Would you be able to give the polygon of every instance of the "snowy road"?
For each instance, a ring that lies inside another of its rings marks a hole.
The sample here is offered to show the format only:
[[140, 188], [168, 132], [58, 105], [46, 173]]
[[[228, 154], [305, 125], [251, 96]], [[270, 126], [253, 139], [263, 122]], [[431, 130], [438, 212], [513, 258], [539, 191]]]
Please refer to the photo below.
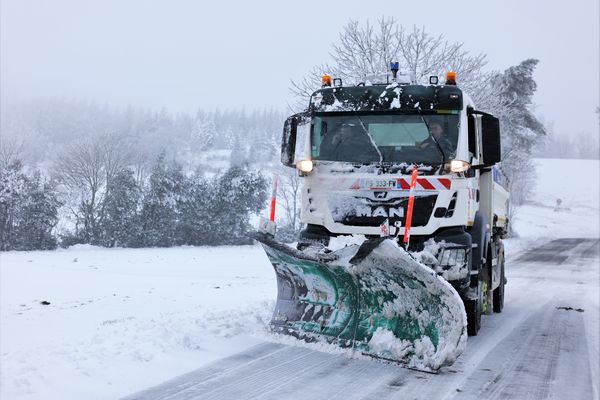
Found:
[[370, 360], [349, 358], [305, 348], [265, 342], [240, 353], [126, 398], [129, 399], [291, 399], [295, 398], [330, 399], [479, 399], [543, 399], [547, 398], [598, 399], [599, 365], [599, 257], [600, 239], [558, 239], [509, 260], [507, 267], [506, 305], [503, 313], [484, 318], [480, 335], [469, 338], [466, 352], [453, 366], [444, 368], [436, 376]]

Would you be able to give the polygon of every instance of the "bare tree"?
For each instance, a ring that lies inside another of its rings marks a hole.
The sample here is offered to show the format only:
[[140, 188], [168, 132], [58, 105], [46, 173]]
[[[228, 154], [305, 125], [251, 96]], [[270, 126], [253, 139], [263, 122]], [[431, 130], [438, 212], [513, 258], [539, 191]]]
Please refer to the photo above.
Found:
[[294, 232], [299, 228], [300, 220], [300, 193], [301, 181], [296, 170], [291, 168], [284, 167], [279, 173], [279, 188], [278, 193], [281, 200], [280, 204], [284, 208], [287, 224]]
[[131, 163], [130, 164], [133, 170], [134, 174], [135, 180], [139, 187], [144, 187], [147, 179], [150, 174], [151, 168], [151, 163], [149, 162], [150, 156], [144, 152], [138, 151], [132, 155]]
[[12, 165], [13, 165], [17, 162], [22, 162], [23, 160], [24, 143], [14, 138], [9, 139], [3, 138], [0, 142], [0, 169], [8, 169]]
[[103, 198], [111, 181], [121, 169], [128, 165], [130, 156], [129, 149], [122, 139], [114, 135], [104, 135], [92, 141], [79, 142], [69, 146], [57, 160], [55, 166], [55, 171], [59, 180], [68, 190], [78, 193], [79, 207], [71, 208], [76, 218], [77, 231], [86, 242], [93, 242], [98, 235], [98, 227], [102, 217]]
[[398, 61], [403, 71], [407, 72], [414, 83], [424, 83], [429, 75], [441, 75], [450, 70], [457, 72], [462, 86], [468, 89], [472, 85], [477, 85], [484, 81], [485, 75], [482, 70], [486, 63], [485, 54], [472, 54], [465, 50], [460, 42], [449, 43], [442, 35], [434, 36], [427, 33], [424, 27], [414, 27], [409, 31], [392, 18], [380, 18], [375, 26], [368, 22], [363, 26], [357, 21], [350, 21], [344, 28], [337, 43], [332, 46], [331, 57], [334, 63], [314, 66], [303, 79], [297, 82], [292, 81], [291, 91], [305, 107], [309, 95], [319, 87], [320, 77], [325, 73], [333, 74], [347, 82], [354, 84], [367, 80], [370, 76], [386, 75], [391, 61]]

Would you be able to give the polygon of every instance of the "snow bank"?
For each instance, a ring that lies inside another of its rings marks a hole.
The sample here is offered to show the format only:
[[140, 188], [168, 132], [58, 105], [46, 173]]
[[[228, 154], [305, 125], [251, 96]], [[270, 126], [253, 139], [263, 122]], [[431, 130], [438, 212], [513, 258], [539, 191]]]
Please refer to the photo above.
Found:
[[93, 250], [97, 250], [102, 249], [102, 247], [96, 246], [89, 244], [77, 244], [75, 245], [69, 246], [68, 248], [64, 249], [59, 249], [60, 252], [60, 250], [69, 251], [80, 251]]

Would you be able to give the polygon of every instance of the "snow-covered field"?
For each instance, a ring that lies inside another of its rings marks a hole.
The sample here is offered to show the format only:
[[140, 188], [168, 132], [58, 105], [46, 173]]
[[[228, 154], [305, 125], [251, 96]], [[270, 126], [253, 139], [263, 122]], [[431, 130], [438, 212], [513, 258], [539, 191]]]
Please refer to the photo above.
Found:
[[277, 294], [274, 273], [262, 249], [257, 246], [247, 247], [144, 249], [106, 249], [77, 246], [71, 249], [45, 252], [10, 252], [0, 254], [1, 272], [0, 330], [1, 350], [1, 399], [104, 399], [117, 398], [246, 348], [258, 342], [252, 335], [263, 328], [270, 315]]
[[[507, 240], [505, 244], [509, 250], [508, 257], [522, 250], [556, 238], [600, 238], [600, 162], [596, 160], [536, 159], [536, 176], [534, 192], [530, 203], [519, 207], [512, 223], [519, 237]], [[556, 206], [559, 198], [561, 204]]]
[[[0, 399], [108, 399], [121, 397], [197, 368], [209, 362], [240, 351], [260, 342], [276, 296], [275, 276], [261, 247], [183, 248], [159, 249], [103, 249], [81, 246], [52, 252], [9, 252], [0, 254]], [[520, 238], [507, 240], [509, 260], [518, 252], [558, 237], [599, 237], [599, 162], [586, 160], [538, 160], [538, 180], [533, 203], [519, 208], [514, 223]], [[556, 198], [561, 198], [561, 206], [556, 206]]]

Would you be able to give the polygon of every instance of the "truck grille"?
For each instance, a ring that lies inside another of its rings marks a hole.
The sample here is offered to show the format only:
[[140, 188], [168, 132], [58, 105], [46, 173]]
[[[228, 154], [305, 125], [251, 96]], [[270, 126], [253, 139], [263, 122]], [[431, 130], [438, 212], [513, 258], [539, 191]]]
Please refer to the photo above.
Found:
[[[364, 195], [357, 195], [351, 196], [338, 194], [334, 194], [329, 197], [329, 207], [331, 211], [333, 220], [337, 223], [352, 226], [378, 226], [389, 218], [390, 225], [400, 221], [403, 227], [405, 223], [405, 218], [407, 210], [408, 198], [402, 191], [397, 194], [392, 191], [385, 192], [369, 192]], [[412, 226], [426, 226], [434, 208], [437, 198], [437, 194], [433, 195], [419, 196], [415, 197]], [[379, 196], [384, 198], [376, 198]]]

